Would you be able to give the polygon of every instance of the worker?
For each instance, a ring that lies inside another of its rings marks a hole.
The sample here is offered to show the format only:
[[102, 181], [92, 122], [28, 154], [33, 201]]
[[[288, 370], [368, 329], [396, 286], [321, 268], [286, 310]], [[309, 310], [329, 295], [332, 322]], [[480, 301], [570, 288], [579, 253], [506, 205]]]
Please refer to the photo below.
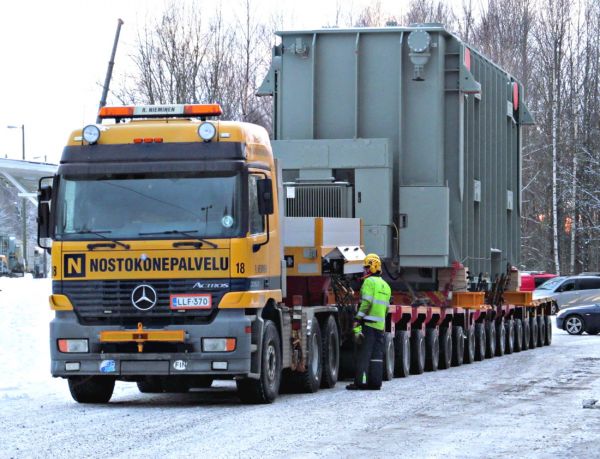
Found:
[[391, 289], [387, 282], [381, 278], [381, 260], [377, 254], [368, 254], [364, 260], [364, 270], [363, 283], [360, 291], [361, 297], [361, 303], [353, 325], [355, 335], [362, 338], [356, 364], [356, 374], [354, 383], [347, 385], [346, 390], [380, 390], [383, 378], [383, 372], [385, 321], [391, 297]]

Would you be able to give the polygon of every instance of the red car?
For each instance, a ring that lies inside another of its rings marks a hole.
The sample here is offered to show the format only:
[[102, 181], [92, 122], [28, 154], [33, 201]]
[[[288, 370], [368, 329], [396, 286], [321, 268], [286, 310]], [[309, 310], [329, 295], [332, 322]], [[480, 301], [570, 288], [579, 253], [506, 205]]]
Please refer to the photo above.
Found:
[[555, 277], [557, 275], [543, 272], [521, 272], [521, 291], [532, 291], [548, 280]]

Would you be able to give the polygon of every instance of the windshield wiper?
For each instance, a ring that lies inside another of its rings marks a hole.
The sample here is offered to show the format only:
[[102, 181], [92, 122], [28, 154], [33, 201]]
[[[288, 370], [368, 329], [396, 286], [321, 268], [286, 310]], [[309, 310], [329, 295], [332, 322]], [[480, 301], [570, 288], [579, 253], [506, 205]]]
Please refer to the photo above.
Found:
[[183, 235], [187, 237], [192, 238], [197, 240], [203, 244], [207, 244], [213, 248], [218, 248], [218, 245], [212, 242], [194, 235], [191, 233], [197, 233], [197, 230], [184, 230], [186, 231], [178, 230], [165, 230], [167, 231], [149, 232], [141, 232], [137, 234], [141, 236], [152, 235], [159, 235], [163, 234], [167, 235], [172, 234], [178, 234]]
[[[85, 229], [82, 230], [72, 231], [64, 234], [92, 234], [109, 241], [113, 243], [114, 246], [118, 245], [128, 250], [130, 249], [130, 245], [124, 243], [114, 239], [104, 236], [104, 234], [113, 233], [109, 230], [102, 230], [96, 231]], [[93, 248], [97, 248], [103, 246], [109, 246], [106, 244], [88, 244], [88, 249], [93, 250]]]

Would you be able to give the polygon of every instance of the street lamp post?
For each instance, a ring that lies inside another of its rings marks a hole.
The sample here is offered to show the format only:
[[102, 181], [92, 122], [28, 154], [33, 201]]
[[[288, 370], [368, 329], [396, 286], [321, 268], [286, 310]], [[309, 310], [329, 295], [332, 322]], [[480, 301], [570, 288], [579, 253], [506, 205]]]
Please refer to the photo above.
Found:
[[[24, 196], [22, 199], [22, 232], [23, 260], [24, 264], [23, 269], [25, 273], [27, 269], [27, 206], [26, 199]], [[25, 128], [24, 124], [19, 125], [21, 126], [10, 125], [6, 127], [12, 129], [21, 129], [22, 145], [22, 160], [25, 161]]]

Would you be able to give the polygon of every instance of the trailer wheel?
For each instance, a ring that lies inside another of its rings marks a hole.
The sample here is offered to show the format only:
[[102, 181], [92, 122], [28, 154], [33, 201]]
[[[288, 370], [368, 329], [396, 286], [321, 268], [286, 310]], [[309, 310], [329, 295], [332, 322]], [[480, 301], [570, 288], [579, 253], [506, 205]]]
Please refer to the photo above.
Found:
[[238, 395], [243, 403], [272, 403], [278, 395], [281, 381], [281, 369], [282, 363], [280, 338], [277, 329], [272, 321], [268, 320], [264, 322], [263, 335], [262, 353], [261, 366], [261, 373], [258, 379], [245, 378], [236, 381], [238, 391]]
[[475, 328], [472, 324], [466, 332], [466, 336], [464, 354], [464, 363], [469, 364], [473, 363], [475, 360], [475, 356], [476, 350]]
[[538, 341], [538, 332], [537, 319], [537, 317], [530, 318], [530, 341], [529, 345], [530, 349], [534, 349], [537, 345]]
[[437, 328], [428, 328], [426, 331], [426, 356], [425, 371], [437, 371], [439, 363], [439, 334]]
[[115, 378], [108, 376], [76, 376], [67, 378], [70, 392], [73, 399], [79, 403], [92, 404], [99, 404], [108, 403], [113, 394], [115, 383]]
[[530, 341], [531, 330], [530, 329], [530, 323], [529, 319], [526, 318], [522, 320], [523, 329], [522, 350], [525, 350], [524, 351], [529, 349]]
[[493, 358], [496, 354], [496, 326], [494, 320], [491, 320], [486, 323], [486, 339], [487, 343], [486, 354], [486, 358]]
[[519, 352], [522, 350], [523, 336], [523, 327], [521, 319], [515, 319], [514, 322], [514, 344], [513, 351], [515, 352]]
[[514, 343], [515, 339], [514, 330], [514, 321], [511, 319], [505, 322], [505, 338], [506, 336], [505, 353], [508, 354], [512, 354], [514, 350]]
[[497, 339], [496, 348], [496, 356], [502, 356], [505, 354], [506, 346], [506, 331], [503, 318], [499, 320], [496, 324], [496, 335]]
[[137, 382], [138, 390], [142, 393], [164, 393], [164, 387], [160, 378], [156, 376], [147, 376], [142, 380]]
[[394, 339], [395, 347], [395, 358], [394, 375], [397, 377], [406, 377], [410, 374], [411, 358], [411, 351], [409, 333], [408, 331], [400, 330], [402, 331], [397, 331]]
[[426, 348], [425, 340], [423, 332], [420, 330], [413, 330], [412, 334], [411, 343], [411, 366], [410, 370], [411, 374], [423, 374], [425, 366]]
[[384, 357], [383, 381], [390, 381], [394, 378], [395, 360], [395, 355], [394, 343], [393, 338], [391, 333], [386, 333], [385, 335], [384, 350], [385, 348]]
[[549, 316], [545, 316], [546, 326], [545, 346], [546, 345], [551, 345], [552, 341], [552, 332], [553, 332], [552, 328], [552, 324], [551, 317]]
[[475, 361], [481, 361], [485, 359], [487, 346], [485, 326], [485, 323], [476, 323], [475, 326], [475, 339], [476, 343], [475, 352]]
[[326, 388], [333, 388], [338, 380], [339, 372], [340, 353], [339, 336], [337, 325], [334, 317], [330, 315], [324, 323], [321, 331], [322, 339], [322, 347], [323, 365], [321, 383], [321, 387]]
[[451, 328], [446, 327], [440, 329], [440, 335], [439, 340], [440, 344], [440, 348], [439, 369], [446, 369], [450, 368], [452, 361], [452, 353], [453, 349], [452, 336], [452, 332]]
[[538, 316], [537, 318], [538, 324], [537, 322], [538, 328], [538, 342], [536, 346], [541, 347], [545, 345], [546, 336], [545, 338], [546, 332], [545, 320], [544, 316]]
[[464, 351], [465, 347], [464, 342], [463, 326], [456, 326], [452, 328], [453, 340], [452, 366], [462, 366], [464, 359]]

